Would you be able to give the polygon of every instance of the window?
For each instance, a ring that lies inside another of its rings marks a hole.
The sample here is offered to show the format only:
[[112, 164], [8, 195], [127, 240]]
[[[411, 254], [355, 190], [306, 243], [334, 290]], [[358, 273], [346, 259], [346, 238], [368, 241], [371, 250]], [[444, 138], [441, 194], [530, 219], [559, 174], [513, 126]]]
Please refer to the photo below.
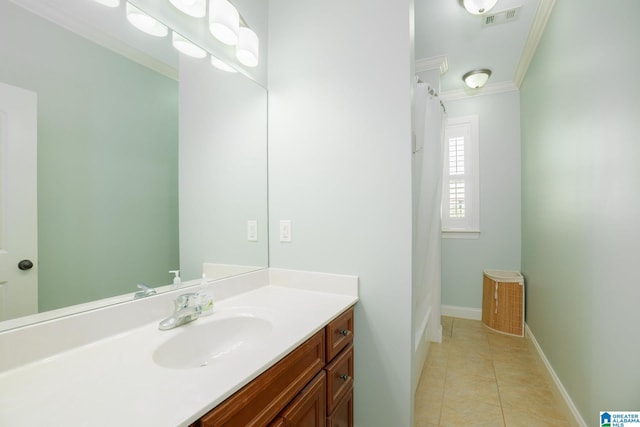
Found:
[[443, 191], [441, 210], [442, 214], [442, 225], [443, 237], [477, 238], [479, 234], [479, 191], [478, 146], [478, 116], [467, 116], [466, 117], [450, 118], [446, 121], [444, 136]]

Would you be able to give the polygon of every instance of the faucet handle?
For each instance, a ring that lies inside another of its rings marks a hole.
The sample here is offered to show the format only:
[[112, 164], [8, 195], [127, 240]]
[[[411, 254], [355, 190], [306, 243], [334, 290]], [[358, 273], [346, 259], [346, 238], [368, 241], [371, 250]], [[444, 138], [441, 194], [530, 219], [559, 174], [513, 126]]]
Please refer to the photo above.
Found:
[[137, 284], [137, 288], [141, 290], [139, 291], [134, 294], [134, 298], [136, 299], [146, 297], [151, 295], [155, 295], [157, 293], [156, 290], [144, 284]]
[[174, 302], [176, 311], [182, 309], [195, 305], [199, 305], [199, 295], [196, 293], [186, 293], [179, 296]]

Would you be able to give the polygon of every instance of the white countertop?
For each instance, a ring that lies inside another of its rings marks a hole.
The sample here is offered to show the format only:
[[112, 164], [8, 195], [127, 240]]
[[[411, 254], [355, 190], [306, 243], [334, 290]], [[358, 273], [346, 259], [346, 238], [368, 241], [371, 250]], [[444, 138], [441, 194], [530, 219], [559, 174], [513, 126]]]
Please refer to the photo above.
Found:
[[[42, 425], [59, 426], [187, 426], [263, 372], [358, 300], [354, 295], [299, 289], [294, 287], [268, 285], [217, 301], [213, 314], [169, 331], [159, 331], [157, 321], [0, 373], [0, 425], [13, 427]], [[162, 367], [153, 361], [153, 351], [171, 338], [192, 328], [236, 313], [253, 313], [268, 319], [273, 325], [270, 333], [254, 346], [244, 345], [202, 367], [179, 369]]]

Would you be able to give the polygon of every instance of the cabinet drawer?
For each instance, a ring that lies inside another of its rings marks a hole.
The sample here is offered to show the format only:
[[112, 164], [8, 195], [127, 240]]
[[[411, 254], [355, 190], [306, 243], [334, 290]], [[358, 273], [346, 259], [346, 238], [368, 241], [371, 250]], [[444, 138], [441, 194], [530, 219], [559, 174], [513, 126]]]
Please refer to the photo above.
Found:
[[268, 427], [286, 427], [286, 425], [285, 421], [283, 417], [278, 417], [270, 423]]
[[353, 389], [350, 389], [347, 393], [342, 399], [336, 406], [333, 412], [327, 419], [327, 427], [353, 427]]
[[268, 425], [305, 386], [324, 366], [324, 352], [325, 348], [324, 331], [320, 331], [276, 364], [226, 400], [200, 419], [200, 427], [236, 427], [263, 426]]
[[354, 366], [353, 361], [353, 346], [351, 344], [330, 363], [325, 368], [327, 375], [327, 414], [331, 415], [337, 405], [345, 395], [351, 391], [353, 383]]
[[286, 408], [281, 414], [286, 426], [297, 427], [324, 427], [326, 416], [326, 374], [322, 370]]
[[353, 308], [350, 308], [326, 326], [326, 360], [329, 361], [333, 359], [340, 351], [348, 345], [353, 342], [354, 320], [354, 312]]

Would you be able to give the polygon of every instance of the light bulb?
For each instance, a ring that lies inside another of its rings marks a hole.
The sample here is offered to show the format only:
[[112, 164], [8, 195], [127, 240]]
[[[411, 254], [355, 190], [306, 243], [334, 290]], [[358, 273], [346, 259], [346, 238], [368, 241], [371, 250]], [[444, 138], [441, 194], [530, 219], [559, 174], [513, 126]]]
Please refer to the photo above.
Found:
[[203, 58], [207, 55], [206, 51], [185, 38], [179, 34], [173, 31], [172, 36], [172, 43], [175, 48], [179, 51], [186, 55], [196, 58]]
[[247, 27], [241, 27], [239, 30], [239, 36], [238, 43], [236, 46], [236, 56], [241, 63], [250, 67], [254, 67], [258, 65], [259, 49], [259, 40], [255, 32]]
[[237, 73], [237, 70], [230, 66], [226, 63], [216, 57], [212, 55], [210, 60], [212, 65], [213, 66], [218, 69], [227, 72], [233, 73]]
[[170, 3], [179, 10], [184, 13], [190, 16], [198, 18], [203, 18], [206, 14], [206, 0], [170, 0]]
[[140, 30], [148, 34], [158, 37], [165, 37], [168, 33], [168, 28], [130, 3], [126, 3], [126, 10], [127, 18], [131, 24]]
[[226, 0], [211, 0], [209, 9], [209, 28], [214, 37], [224, 44], [231, 45], [236, 45], [238, 41], [239, 23], [239, 14], [236, 8]]

